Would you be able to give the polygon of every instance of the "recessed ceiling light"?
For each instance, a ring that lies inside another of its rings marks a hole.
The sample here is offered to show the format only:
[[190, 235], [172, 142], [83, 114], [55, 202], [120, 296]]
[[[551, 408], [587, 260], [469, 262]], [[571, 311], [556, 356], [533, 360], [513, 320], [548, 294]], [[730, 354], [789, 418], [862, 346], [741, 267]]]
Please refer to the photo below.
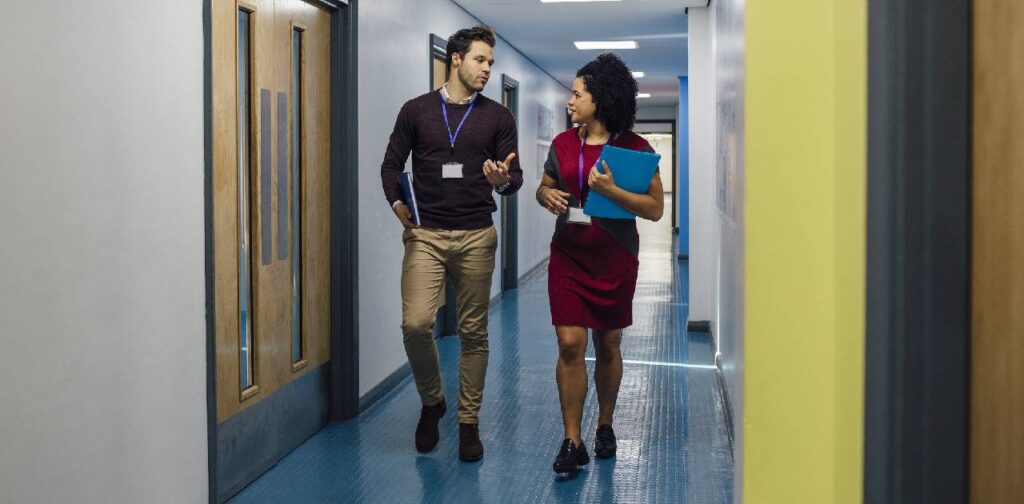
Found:
[[543, 3], [552, 3], [575, 2], [591, 2], [606, 1], [604, 2], [611, 1], [622, 1], [620, 0], [539, 0]]
[[645, 75], [645, 73], [641, 71], [633, 71], [632, 74], [634, 78], [643, 78]]
[[650, 98], [652, 94], [648, 93], [638, 93], [636, 96], [636, 98], [640, 99], [641, 98]]
[[636, 41], [575, 41], [574, 43], [577, 49], [581, 50], [622, 49], [636, 49], [637, 45]]

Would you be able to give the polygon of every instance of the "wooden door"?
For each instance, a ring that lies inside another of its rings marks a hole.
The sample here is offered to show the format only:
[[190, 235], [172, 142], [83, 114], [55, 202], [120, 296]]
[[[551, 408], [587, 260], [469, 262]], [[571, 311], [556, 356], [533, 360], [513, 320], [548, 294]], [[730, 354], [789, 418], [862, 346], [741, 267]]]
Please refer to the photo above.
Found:
[[217, 490], [223, 497], [235, 492], [326, 422], [328, 392], [320, 375], [329, 357], [329, 301], [330, 29], [330, 14], [301, 0], [213, 0], [212, 7], [213, 209], [215, 351], [216, 355]]
[[1020, 28], [1024, 23], [1024, 3], [1013, 0], [978, 0], [974, 2], [973, 147], [972, 288], [970, 438], [970, 502], [982, 504], [1024, 503], [1024, 39], [1020, 35]]

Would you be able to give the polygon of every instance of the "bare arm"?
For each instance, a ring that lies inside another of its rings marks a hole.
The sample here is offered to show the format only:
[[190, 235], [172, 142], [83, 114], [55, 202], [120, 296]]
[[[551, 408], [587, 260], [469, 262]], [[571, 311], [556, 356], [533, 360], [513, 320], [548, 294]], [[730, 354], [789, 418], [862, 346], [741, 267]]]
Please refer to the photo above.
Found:
[[536, 198], [539, 204], [544, 207], [553, 214], [558, 215], [567, 212], [569, 194], [557, 189], [557, 182], [549, 175], [545, 173], [536, 193]]
[[597, 169], [592, 169], [588, 181], [591, 188], [607, 197], [630, 212], [642, 218], [657, 222], [663, 216], [664, 208], [664, 202], [663, 187], [658, 172], [653, 177], [647, 193], [643, 194], [632, 193], [624, 190], [615, 184], [613, 174], [606, 162], [602, 161], [602, 169], [605, 173], [599, 173]]

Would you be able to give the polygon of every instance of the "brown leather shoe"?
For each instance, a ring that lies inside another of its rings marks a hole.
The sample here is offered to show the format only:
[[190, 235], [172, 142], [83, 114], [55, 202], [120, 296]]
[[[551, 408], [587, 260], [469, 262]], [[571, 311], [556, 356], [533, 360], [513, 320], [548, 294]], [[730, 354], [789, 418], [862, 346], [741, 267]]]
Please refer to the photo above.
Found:
[[479, 437], [479, 430], [477, 424], [470, 424], [460, 423], [459, 444], [459, 458], [463, 461], [470, 462], [480, 460], [483, 456], [483, 446]]
[[437, 445], [439, 438], [439, 434], [438, 423], [443, 416], [446, 410], [446, 402], [443, 398], [440, 403], [432, 406], [422, 406], [421, 415], [415, 433], [415, 444], [417, 451], [423, 453], [430, 452]]

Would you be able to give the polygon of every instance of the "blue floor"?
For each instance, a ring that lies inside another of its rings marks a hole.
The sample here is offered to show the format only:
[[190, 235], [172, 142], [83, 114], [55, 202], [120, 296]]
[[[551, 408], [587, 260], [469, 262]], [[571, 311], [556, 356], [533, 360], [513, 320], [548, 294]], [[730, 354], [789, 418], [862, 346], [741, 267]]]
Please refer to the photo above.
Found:
[[[732, 503], [733, 460], [710, 343], [706, 334], [686, 334], [687, 307], [685, 263], [675, 261], [670, 227], [664, 222], [642, 224], [640, 270], [634, 305], [634, 324], [623, 335], [624, 372], [614, 423], [619, 442], [616, 460], [595, 460], [573, 479], [557, 480], [550, 465], [563, 437], [554, 370], [558, 348], [550, 322], [545, 270], [533, 275], [492, 309], [490, 317], [490, 360], [480, 427], [486, 455], [480, 463], [462, 463], [457, 457], [458, 338], [450, 337], [438, 341], [445, 390], [450, 407], [441, 424], [441, 441], [431, 454], [419, 455], [413, 445], [413, 434], [420, 410], [414, 384], [408, 379], [356, 420], [327, 426], [230, 501], [234, 503], [336, 502], [341, 503], [539, 503], [543, 502], [688, 503]], [[584, 442], [592, 450], [596, 416], [596, 396], [592, 384], [584, 417]]]

